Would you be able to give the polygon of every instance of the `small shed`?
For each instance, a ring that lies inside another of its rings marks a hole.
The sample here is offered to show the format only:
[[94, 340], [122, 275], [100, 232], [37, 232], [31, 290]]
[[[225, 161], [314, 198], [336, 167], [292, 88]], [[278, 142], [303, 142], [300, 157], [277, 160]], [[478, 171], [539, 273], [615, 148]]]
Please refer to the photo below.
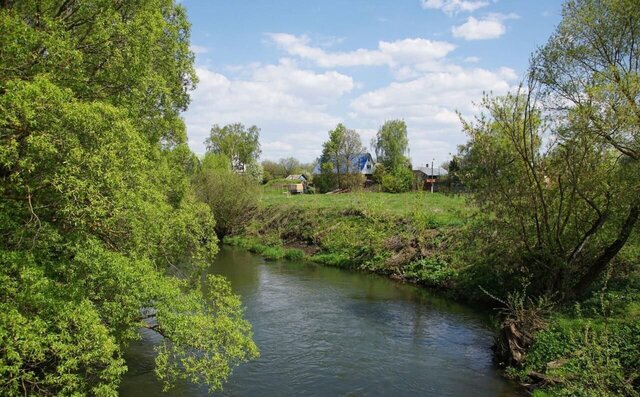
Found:
[[308, 181], [305, 175], [301, 174], [293, 174], [288, 176], [284, 179], [290, 180], [301, 181], [299, 182], [305, 183]]
[[287, 185], [287, 189], [290, 194], [303, 194], [305, 189], [305, 185], [302, 183], [292, 183]]

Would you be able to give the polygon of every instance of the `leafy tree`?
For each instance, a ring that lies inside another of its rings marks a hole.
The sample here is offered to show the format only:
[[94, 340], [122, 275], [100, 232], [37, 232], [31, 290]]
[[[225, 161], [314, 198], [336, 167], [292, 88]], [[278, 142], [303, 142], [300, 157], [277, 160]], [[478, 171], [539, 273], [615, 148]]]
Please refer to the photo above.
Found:
[[637, 221], [640, 214], [640, 104], [640, 62], [638, 49], [640, 33], [636, 26], [640, 18], [640, 5], [634, 1], [602, 1], [583, 0], [566, 2], [562, 21], [549, 41], [533, 58], [527, 94], [485, 99], [486, 116], [464, 126], [471, 138], [470, 144], [463, 148], [462, 171], [467, 184], [477, 191], [476, 198], [484, 209], [497, 215], [492, 226], [483, 228], [488, 233], [494, 233], [491, 255], [497, 263], [512, 264], [513, 268], [504, 270], [529, 279], [535, 294], [561, 292], [566, 299], [583, 294], [591, 288], [608, 267], [616, 264], [620, 253], [637, 229]]
[[62, 2], [4, 2], [0, 3], [0, 246], [0, 389], [3, 395], [116, 395], [120, 377], [126, 369], [122, 352], [143, 326], [166, 336], [156, 363], [163, 380], [190, 379], [217, 390], [235, 365], [257, 355], [249, 324], [242, 319], [242, 309], [224, 281], [214, 278], [200, 286], [200, 273], [218, 250], [211, 210], [195, 199], [189, 180], [198, 167], [195, 158], [186, 145], [186, 133], [179, 113], [186, 108], [195, 79], [185, 10], [169, 0]]
[[[564, 123], [556, 129], [552, 146], [544, 147], [545, 133], [550, 128], [539, 108], [534, 106], [530, 94], [485, 99], [484, 105], [488, 114], [464, 126], [471, 138], [465, 153], [465, 168], [466, 184], [476, 191], [476, 200], [485, 212], [495, 214], [481, 228], [478, 235], [493, 234], [491, 246], [484, 257], [495, 259], [494, 268], [512, 280], [521, 277], [529, 280], [532, 294], [554, 294], [560, 292], [567, 299], [583, 293], [594, 283], [623, 247], [633, 230], [635, 216], [629, 217], [637, 200], [635, 192], [640, 186], [640, 172], [632, 159], [621, 157], [614, 148], [598, 140], [579, 117]], [[595, 277], [591, 274], [600, 269]]]
[[292, 157], [287, 157], [289, 158], [284, 158], [279, 160], [279, 164], [283, 171], [283, 176], [285, 177], [289, 175], [293, 174], [300, 170], [301, 165], [300, 161]]
[[260, 183], [263, 181], [264, 171], [262, 165], [256, 162], [252, 162], [247, 165], [245, 173], [246, 173], [246, 176], [256, 183]]
[[231, 171], [231, 163], [229, 159], [226, 155], [222, 154], [217, 154], [209, 152], [204, 155], [201, 162], [201, 170], [222, 170]]
[[387, 171], [385, 166], [381, 163], [377, 163], [375, 166], [372, 178], [374, 183], [378, 184], [382, 184], [383, 178], [386, 174]]
[[208, 152], [225, 155], [230, 159], [234, 169], [241, 169], [246, 165], [256, 162], [261, 152], [260, 148], [259, 137], [260, 129], [254, 125], [248, 128], [239, 122], [221, 127], [217, 124], [212, 127], [210, 131], [210, 135], [205, 142]]
[[406, 123], [402, 120], [391, 120], [385, 122], [380, 128], [372, 142], [378, 162], [384, 164], [385, 168], [393, 170], [404, 165], [407, 160], [405, 154], [407, 152], [408, 144], [407, 130]]
[[209, 170], [205, 169], [194, 178], [193, 182], [198, 198], [209, 206], [217, 221], [215, 228], [218, 236], [223, 237], [240, 228], [246, 220], [250, 218], [251, 212], [257, 208], [261, 190], [255, 181], [244, 175], [240, 175], [226, 170]]
[[381, 185], [383, 190], [390, 193], [399, 193], [406, 192], [410, 191], [412, 186], [413, 180], [413, 173], [408, 167], [404, 166], [400, 166], [395, 169], [391, 172], [385, 173], [382, 177]]
[[342, 187], [342, 176], [360, 171], [353, 168], [354, 160], [364, 152], [364, 148], [359, 135], [354, 129], [347, 129], [344, 125], [339, 123], [334, 130], [329, 131], [329, 140], [323, 144], [323, 151], [320, 160], [321, 164], [330, 164], [331, 169], [337, 176], [336, 181], [339, 187]]
[[[556, 120], [559, 139], [568, 152], [581, 148], [586, 151], [584, 160], [607, 167], [610, 173], [597, 180], [596, 195], [579, 192], [590, 208], [589, 228], [569, 258], [571, 262], [580, 262], [584, 270], [575, 286], [578, 291], [585, 290], [600, 276], [628, 240], [640, 216], [640, 186], [636, 177], [640, 172], [640, 69], [639, 40], [640, 3], [632, 0], [582, 0], [566, 2], [563, 11], [563, 19], [556, 32], [533, 60], [532, 76], [540, 85], [547, 107], [557, 110], [560, 116]], [[593, 241], [607, 232], [608, 226], [613, 226], [608, 238], [598, 244]], [[592, 244], [597, 244], [598, 248], [589, 249]]]
[[284, 175], [284, 171], [279, 163], [269, 160], [264, 160], [261, 164], [263, 168], [263, 178], [265, 183], [271, 180], [286, 177], [286, 175]]

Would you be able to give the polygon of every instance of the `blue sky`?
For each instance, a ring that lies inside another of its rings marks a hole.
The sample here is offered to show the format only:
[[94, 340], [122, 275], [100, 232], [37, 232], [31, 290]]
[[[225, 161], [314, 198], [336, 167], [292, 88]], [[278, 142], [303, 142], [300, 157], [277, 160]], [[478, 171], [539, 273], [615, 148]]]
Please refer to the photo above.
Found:
[[455, 112], [460, 111], [466, 119], [479, 112], [475, 105], [485, 91], [502, 94], [517, 87], [526, 70], [531, 53], [545, 43], [560, 19], [561, 3], [555, 0], [344, 0], [228, 1], [182, 0], [192, 24], [192, 48], [196, 55], [196, 67], [200, 82], [192, 96], [191, 107], [184, 113], [190, 145], [196, 153], [204, 153], [204, 142], [211, 125], [238, 122], [261, 127], [262, 160], [294, 156], [303, 161], [311, 161], [319, 156], [330, 129], [340, 122], [358, 131], [367, 149], [380, 124], [389, 119], [403, 118], [408, 125], [410, 155], [415, 166], [435, 160], [437, 164], [447, 160], [466, 139]]

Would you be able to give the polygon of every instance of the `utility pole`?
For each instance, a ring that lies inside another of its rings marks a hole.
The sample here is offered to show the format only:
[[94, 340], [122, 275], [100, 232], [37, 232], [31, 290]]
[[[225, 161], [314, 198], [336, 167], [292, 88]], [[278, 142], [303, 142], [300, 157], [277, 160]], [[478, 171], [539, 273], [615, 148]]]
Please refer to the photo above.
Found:
[[432, 159], [431, 168], [431, 193], [434, 193], [434, 180], [435, 182], [434, 173], [434, 160], [436, 159]]

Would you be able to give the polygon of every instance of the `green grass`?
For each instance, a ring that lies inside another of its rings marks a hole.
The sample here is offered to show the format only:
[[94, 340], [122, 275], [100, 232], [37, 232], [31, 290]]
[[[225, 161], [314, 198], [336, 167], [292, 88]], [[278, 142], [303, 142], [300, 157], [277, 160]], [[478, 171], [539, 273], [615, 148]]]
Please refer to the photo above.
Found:
[[309, 210], [336, 210], [359, 209], [366, 213], [389, 217], [416, 219], [426, 224], [431, 223], [431, 227], [460, 225], [468, 218], [473, 211], [473, 207], [464, 196], [451, 196], [438, 193], [416, 192], [397, 194], [368, 192], [364, 193], [330, 194], [284, 195], [280, 190], [276, 192], [270, 188], [266, 188], [262, 200], [262, 207], [277, 206], [281, 208]]

